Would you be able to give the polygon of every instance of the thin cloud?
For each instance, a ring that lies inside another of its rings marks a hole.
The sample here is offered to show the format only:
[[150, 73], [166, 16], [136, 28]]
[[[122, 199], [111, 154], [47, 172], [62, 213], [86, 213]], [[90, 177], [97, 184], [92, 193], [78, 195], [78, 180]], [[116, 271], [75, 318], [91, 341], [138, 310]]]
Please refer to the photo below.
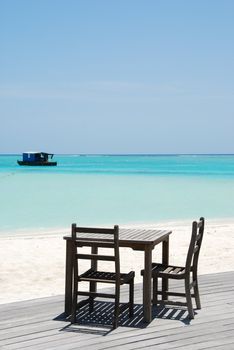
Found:
[[172, 83], [149, 84], [137, 82], [113, 81], [92, 81], [90, 82], [72, 83], [66, 84], [66, 83], [54, 86], [48, 86], [27, 84], [21, 85], [5, 85], [0, 86], [0, 98], [34, 99], [97, 99], [95, 98], [104, 99], [108, 97], [113, 98], [127, 98], [136, 97], [144, 99], [147, 98], [149, 99], [173, 97], [194, 98], [233, 98], [233, 93], [229, 91], [228, 95], [224, 92], [214, 91], [211, 93], [207, 93], [206, 89], [202, 90], [200, 86], [187, 87], [186, 84]]

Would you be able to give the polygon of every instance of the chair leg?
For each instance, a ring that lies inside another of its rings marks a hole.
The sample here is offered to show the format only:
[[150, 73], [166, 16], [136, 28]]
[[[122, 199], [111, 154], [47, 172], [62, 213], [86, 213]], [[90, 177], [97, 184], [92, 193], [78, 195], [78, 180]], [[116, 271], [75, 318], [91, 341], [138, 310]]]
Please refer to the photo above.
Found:
[[134, 313], [134, 280], [133, 278], [129, 284], [129, 317], [133, 317]]
[[76, 317], [77, 303], [77, 294], [78, 293], [74, 292], [73, 297], [72, 309], [71, 316], [71, 322], [73, 325], [76, 321]]
[[94, 308], [94, 299], [95, 298], [91, 297], [89, 299], [89, 313], [92, 313]]
[[194, 292], [196, 304], [197, 309], [201, 309], [201, 305], [199, 293], [198, 282], [197, 276], [194, 276], [193, 280], [195, 283], [194, 288]]
[[168, 297], [166, 293], [167, 293], [168, 289], [169, 282], [167, 278], [162, 278], [162, 300], [164, 300], [164, 301], [168, 299]]
[[190, 319], [194, 319], [194, 313], [193, 308], [191, 295], [190, 288], [190, 281], [189, 279], [185, 279], [185, 292], [187, 304], [189, 317]]
[[114, 312], [113, 325], [113, 329], [116, 329], [118, 326], [119, 309], [120, 291], [119, 288], [117, 291], [116, 289], [115, 305]]
[[[93, 312], [94, 304], [94, 299], [93, 297], [89, 297], [89, 313]], [[96, 292], [96, 283], [94, 282], [90, 282], [90, 284], [89, 288], [90, 292]]]
[[158, 279], [159, 278], [155, 277], [153, 279], [153, 305], [157, 305], [158, 301]]

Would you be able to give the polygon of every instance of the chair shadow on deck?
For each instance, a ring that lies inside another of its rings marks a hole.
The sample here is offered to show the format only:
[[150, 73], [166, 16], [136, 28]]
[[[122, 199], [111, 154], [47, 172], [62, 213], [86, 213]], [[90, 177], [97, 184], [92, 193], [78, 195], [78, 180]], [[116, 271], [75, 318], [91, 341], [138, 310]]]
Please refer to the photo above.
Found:
[[[179, 307], [175, 309], [175, 305], [172, 309], [170, 306], [166, 305], [163, 302], [158, 305], [153, 306], [153, 319], [165, 319], [179, 321], [186, 325], [188, 325], [191, 323], [191, 319], [189, 318], [188, 311]], [[195, 310], [194, 313], [196, 314]]]
[[[79, 309], [77, 313], [77, 320], [75, 324], [70, 323], [60, 329], [60, 331], [67, 332], [72, 332], [92, 334], [100, 335], [104, 336], [113, 331], [113, 323], [114, 303], [102, 301], [94, 301], [94, 311], [90, 313], [88, 304]], [[153, 306], [152, 311], [152, 323], [158, 319], [169, 319], [182, 322], [187, 325], [190, 323], [186, 310], [172, 308], [163, 305]], [[149, 324], [144, 321], [143, 316], [143, 308], [142, 304], [134, 304], [134, 316], [130, 318], [127, 310], [120, 315], [119, 320], [119, 327], [137, 328], [142, 329], [146, 328]], [[53, 320], [69, 322], [70, 320], [70, 316], [67, 318], [64, 313], [58, 316]]]
[[[93, 312], [89, 313], [89, 306], [85, 305], [79, 309], [77, 313], [76, 320], [76, 324], [69, 324], [62, 328], [60, 331], [88, 333], [95, 334], [106, 335], [112, 331], [113, 331], [114, 302], [98, 301], [100, 300], [94, 302], [94, 308]], [[119, 327], [145, 328], [148, 324], [144, 322], [143, 317], [143, 305], [134, 304], [134, 317], [129, 318], [128, 310], [125, 310], [119, 317]], [[53, 319], [57, 321], [62, 321], [69, 322], [71, 316], [67, 317], [63, 314], [60, 315]]]

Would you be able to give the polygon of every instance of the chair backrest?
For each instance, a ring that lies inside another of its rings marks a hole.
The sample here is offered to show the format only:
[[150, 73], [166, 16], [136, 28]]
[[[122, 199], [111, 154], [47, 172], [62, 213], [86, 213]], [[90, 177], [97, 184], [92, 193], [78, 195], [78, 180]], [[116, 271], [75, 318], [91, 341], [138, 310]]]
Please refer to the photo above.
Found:
[[[97, 262], [98, 260], [107, 261], [113, 261], [115, 266], [116, 282], [120, 281], [120, 269], [119, 246], [119, 226], [115, 225], [113, 229], [105, 228], [81, 227], [77, 227], [77, 224], [72, 224], [72, 239], [74, 242], [74, 256], [76, 260], [83, 259], [92, 261], [91, 268], [94, 266], [92, 262]], [[108, 255], [98, 254], [98, 247], [105, 248], [114, 248], [114, 254]], [[77, 247], [82, 247], [87, 246], [92, 248], [91, 254], [85, 254], [77, 253]], [[74, 265], [75, 270], [77, 267], [77, 275], [78, 273], [78, 267], [76, 262]]]
[[185, 270], [188, 274], [191, 270], [196, 273], [197, 271], [198, 259], [202, 241], [203, 237], [205, 220], [202, 216], [199, 221], [199, 222], [194, 221], [192, 224], [192, 232], [191, 239], [188, 251], [186, 262]]

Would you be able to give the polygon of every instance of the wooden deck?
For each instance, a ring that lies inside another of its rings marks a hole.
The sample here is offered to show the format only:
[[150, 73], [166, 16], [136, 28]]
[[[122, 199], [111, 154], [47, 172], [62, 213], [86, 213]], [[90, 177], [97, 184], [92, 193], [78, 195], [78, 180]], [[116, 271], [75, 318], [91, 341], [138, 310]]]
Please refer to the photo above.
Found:
[[[129, 321], [126, 313], [122, 316], [119, 327], [115, 331], [110, 331], [112, 302], [95, 302], [96, 306], [94, 314], [89, 315], [85, 306], [80, 313], [79, 324], [72, 325], [63, 317], [64, 296], [53, 297], [0, 305], [0, 349], [4, 350], [23, 349], [43, 350], [50, 349], [64, 350], [77, 349], [100, 350], [135, 349], [182, 349], [199, 350], [203, 349], [222, 350], [229, 350], [234, 349], [234, 272], [229, 272], [222, 274], [214, 274], [199, 276], [202, 308], [196, 312], [195, 319], [190, 322], [187, 316], [187, 311], [160, 307], [153, 309], [153, 321], [148, 325], [142, 321], [142, 284], [135, 285], [135, 317]], [[105, 319], [106, 325], [102, 324], [104, 316], [102, 314], [103, 306], [107, 312]], [[123, 288], [122, 295], [127, 298], [127, 289]], [[174, 283], [179, 292], [179, 282]]]

